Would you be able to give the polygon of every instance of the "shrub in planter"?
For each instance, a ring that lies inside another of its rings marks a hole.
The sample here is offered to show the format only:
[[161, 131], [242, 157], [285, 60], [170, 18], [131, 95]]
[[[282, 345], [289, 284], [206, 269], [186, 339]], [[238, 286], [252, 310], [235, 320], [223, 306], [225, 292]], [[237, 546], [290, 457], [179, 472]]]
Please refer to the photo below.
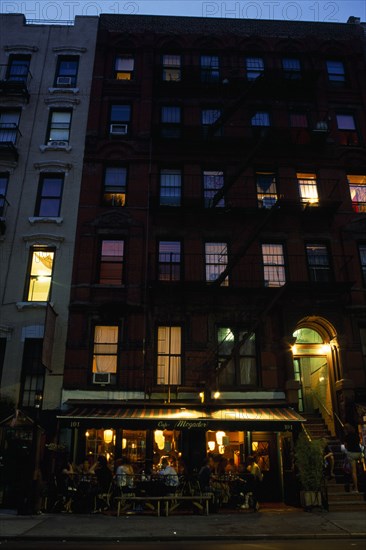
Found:
[[305, 434], [300, 434], [295, 446], [295, 463], [298, 471], [298, 475], [303, 492], [301, 496], [303, 505], [307, 508], [314, 506], [321, 506], [321, 488], [323, 476], [324, 460], [323, 461], [324, 442], [321, 440], [309, 440]]

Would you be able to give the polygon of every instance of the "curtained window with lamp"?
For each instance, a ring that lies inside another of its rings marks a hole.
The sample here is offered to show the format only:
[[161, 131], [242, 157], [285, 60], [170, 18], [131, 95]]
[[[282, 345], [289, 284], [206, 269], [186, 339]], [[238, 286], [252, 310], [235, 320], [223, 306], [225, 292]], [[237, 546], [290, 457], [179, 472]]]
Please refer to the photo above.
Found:
[[157, 384], [173, 385], [177, 385], [181, 383], [181, 327], [177, 326], [158, 326], [158, 346], [157, 369]]
[[117, 373], [118, 342], [118, 326], [104, 326], [98, 325], [94, 327], [93, 363], [92, 369], [93, 373]]
[[54, 264], [55, 250], [44, 246], [35, 246], [31, 248], [30, 257], [30, 263], [26, 294], [26, 301], [36, 301], [47, 302], [50, 298], [50, 294]]

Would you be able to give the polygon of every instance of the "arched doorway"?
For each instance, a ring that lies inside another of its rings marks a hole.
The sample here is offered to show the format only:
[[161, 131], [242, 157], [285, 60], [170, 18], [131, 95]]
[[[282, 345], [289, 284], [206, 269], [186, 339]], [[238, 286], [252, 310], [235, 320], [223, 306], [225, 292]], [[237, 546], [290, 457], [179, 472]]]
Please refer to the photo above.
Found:
[[333, 413], [333, 404], [335, 373], [338, 363], [338, 348], [335, 330], [324, 318], [309, 317], [302, 320], [297, 326], [293, 334], [295, 341], [292, 348], [294, 368], [294, 377], [300, 384], [298, 392], [298, 401], [299, 411], [305, 413], [312, 413], [319, 412], [333, 433], [334, 428]]

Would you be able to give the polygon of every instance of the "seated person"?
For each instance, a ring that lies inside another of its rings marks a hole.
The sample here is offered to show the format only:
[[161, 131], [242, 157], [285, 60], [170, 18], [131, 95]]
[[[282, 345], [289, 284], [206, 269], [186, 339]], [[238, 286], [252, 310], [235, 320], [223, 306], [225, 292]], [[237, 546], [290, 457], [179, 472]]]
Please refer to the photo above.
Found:
[[130, 462], [127, 457], [123, 457], [119, 460], [119, 464], [116, 470], [116, 482], [118, 486], [124, 492], [131, 492], [134, 486], [134, 471]]
[[332, 479], [334, 476], [334, 457], [333, 453], [328, 444], [326, 440], [324, 439], [325, 446], [323, 452], [324, 464], [325, 472], [329, 479]]
[[163, 480], [166, 486], [171, 488], [175, 488], [178, 486], [179, 482], [178, 476], [176, 471], [173, 467], [169, 465], [169, 463], [168, 459], [164, 457], [161, 462], [161, 470], [159, 471], [159, 475]]

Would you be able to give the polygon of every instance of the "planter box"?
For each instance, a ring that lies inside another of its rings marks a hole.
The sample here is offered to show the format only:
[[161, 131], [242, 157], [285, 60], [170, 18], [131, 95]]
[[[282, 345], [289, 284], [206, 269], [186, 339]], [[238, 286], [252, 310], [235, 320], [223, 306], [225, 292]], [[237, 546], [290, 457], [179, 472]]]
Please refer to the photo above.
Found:
[[322, 501], [321, 492], [319, 491], [301, 491], [300, 494], [300, 500], [302, 505], [305, 509], [307, 508], [318, 507], [322, 507]]

